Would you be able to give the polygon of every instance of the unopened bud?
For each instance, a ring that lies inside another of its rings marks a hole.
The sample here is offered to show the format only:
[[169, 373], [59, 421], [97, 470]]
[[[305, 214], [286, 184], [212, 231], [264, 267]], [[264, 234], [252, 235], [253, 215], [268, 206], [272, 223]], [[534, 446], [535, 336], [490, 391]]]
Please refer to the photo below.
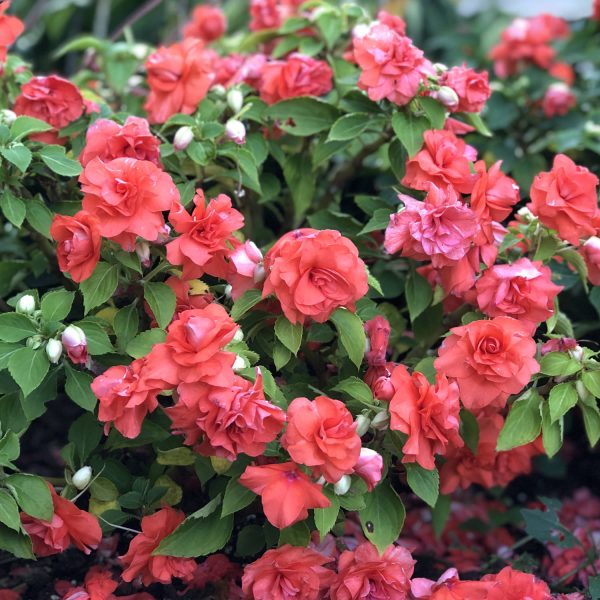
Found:
[[173, 145], [174, 151], [182, 151], [186, 149], [194, 139], [194, 134], [192, 128], [188, 126], [181, 126], [177, 131], [174, 137]]
[[359, 24], [354, 27], [352, 31], [352, 34], [354, 38], [356, 38], [360, 39], [365, 37], [369, 32], [371, 28], [371, 25], [362, 23], [364, 24]]
[[261, 283], [266, 277], [266, 272], [263, 263], [259, 264], [255, 267], [253, 275], [253, 279], [255, 283]]
[[236, 119], [230, 119], [226, 125], [226, 137], [237, 144], [240, 145], [244, 144], [246, 140], [246, 129], [243, 123]]
[[341, 496], [346, 494], [349, 490], [351, 486], [351, 477], [348, 475], [343, 475], [334, 485], [334, 490], [335, 494]]
[[34, 296], [28, 294], [21, 296], [17, 302], [16, 307], [16, 312], [23, 314], [32, 315], [36, 309], [36, 302]]
[[226, 94], [226, 89], [223, 85], [219, 84], [217, 84], [213, 86], [212, 85], [211, 90], [216, 96], [220, 97], [224, 97]]
[[441, 74], [447, 71], [448, 71], [448, 66], [442, 63], [435, 63], [433, 66], [433, 67], [438, 74]]
[[241, 328], [238, 328], [232, 340], [234, 342], [239, 342], [243, 341], [244, 338], [244, 334]]
[[534, 220], [535, 219], [535, 215], [531, 212], [529, 208], [525, 207], [522, 207], [517, 211], [517, 215], [526, 222], [530, 222]]
[[372, 419], [371, 423], [371, 427], [377, 430], [386, 430], [388, 427], [390, 419], [389, 414], [385, 411], [381, 411]]
[[357, 436], [361, 437], [366, 434], [371, 424], [371, 420], [366, 416], [361, 414], [356, 419], [357, 426], [356, 430]]
[[15, 112], [9, 109], [0, 110], [0, 124], [2, 124], [10, 127], [14, 122], [16, 120], [17, 116]]
[[62, 342], [65, 346], [70, 347], [74, 347], [84, 345], [86, 345], [87, 342], [85, 334], [83, 330], [77, 326], [73, 325], [68, 325], [65, 329], [62, 335]]
[[228, 91], [227, 96], [227, 103], [232, 112], [235, 114], [239, 113], [243, 106], [244, 102], [244, 96], [241, 90], [233, 88]]
[[584, 131], [589, 134], [595, 136], [600, 136], [600, 124], [595, 123], [592, 121], [586, 121], [584, 125]]
[[225, 458], [212, 456], [210, 458], [211, 465], [215, 472], [220, 475], [225, 473], [231, 468], [232, 462]]
[[581, 346], [577, 345], [574, 349], [570, 350], [569, 351], [569, 355], [574, 359], [580, 362], [583, 358], [583, 349]]
[[62, 344], [59, 340], [55, 339], [49, 339], [46, 345], [46, 354], [49, 360], [53, 364], [57, 364], [62, 354], [63, 350]]
[[248, 367], [248, 365], [246, 361], [242, 356], [238, 355], [237, 355], [235, 360], [232, 366], [232, 370], [236, 373]]
[[225, 296], [229, 299], [231, 299], [232, 295], [233, 287], [229, 284], [228, 283], [225, 287], [224, 292]]
[[35, 336], [29, 337], [26, 341], [26, 346], [32, 349], [36, 350], [41, 347], [43, 343], [43, 339], [41, 335], [33, 335]]
[[451, 109], [457, 107], [459, 103], [459, 98], [456, 92], [451, 88], [447, 86], [443, 86], [431, 95], [443, 105]]
[[72, 477], [72, 482], [75, 487], [79, 490], [83, 490], [90, 482], [92, 477], [92, 469], [88, 466], [84, 466], [74, 473]]
[[152, 262], [150, 255], [150, 247], [147, 241], [138, 241], [135, 246], [135, 251], [141, 263], [145, 267], [149, 267]]

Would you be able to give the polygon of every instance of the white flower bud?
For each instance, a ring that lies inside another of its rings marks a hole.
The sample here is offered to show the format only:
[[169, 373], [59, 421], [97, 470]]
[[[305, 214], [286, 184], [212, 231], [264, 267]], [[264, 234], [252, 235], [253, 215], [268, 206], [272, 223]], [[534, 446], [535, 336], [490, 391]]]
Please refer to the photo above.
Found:
[[371, 424], [371, 420], [366, 416], [361, 414], [356, 419], [357, 426], [356, 430], [357, 436], [361, 437], [366, 434]]
[[219, 84], [217, 84], [211, 87], [211, 91], [216, 95], [220, 97], [224, 97], [226, 94], [226, 89], [223, 85]]
[[232, 370], [236, 373], [244, 369], [248, 366], [245, 359], [241, 356], [237, 355], [232, 367]]
[[62, 354], [63, 350], [62, 344], [59, 340], [55, 339], [49, 339], [46, 345], [46, 354], [49, 360], [53, 364], [57, 364]]
[[141, 43], [135, 43], [131, 49], [133, 56], [139, 60], [145, 59], [148, 55], [150, 51], [148, 45]]
[[445, 106], [449, 108], [455, 108], [459, 103], [459, 98], [456, 92], [451, 88], [447, 86], [442, 86], [441, 88], [432, 94], [432, 96]]
[[2, 109], [0, 112], [0, 123], [10, 127], [14, 122], [16, 120], [17, 116], [15, 112], [9, 109]]
[[518, 216], [520, 216], [525, 222], [529, 222], [535, 219], [536, 218], [530, 210], [530, 209], [526, 207], [521, 207], [517, 212]]
[[348, 475], [343, 475], [334, 485], [334, 491], [336, 495], [345, 495], [349, 490], [351, 486], [351, 477]]
[[319, 485], [323, 485], [327, 483], [327, 482], [323, 476], [322, 476], [315, 482]]
[[88, 466], [84, 466], [74, 473], [72, 477], [72, 482], [75, 487], [79, 490], [83, 490], [90, 482], [92, 477], [92, 469]]
[[372, 427], [377, 430], [385, 430], [388, 428], [390, 417], [387, 411], [381, 411], [372, 419], [371, 424]]
[[229, 299], [231, 299], [232, 295], [233, 287], [229, 284], [228, 283], [225, 287], [224, 292], [225, 296]]
[[241, 328], [238, 328], [232, 340], [234, 342], [239, 342], [243, 341], [244, 338], [244, 334]]
[[371, 349], [371, 343], [369, 338], [367, 336], [365, 339], [365, 354], [369, 353]]
[[255, 283], [261, 283], [266, 277], [266, 272], [263, 264], [261, 263], [255, 267], [253, 275], [253, 279]]
[[583, 349], [581, 346], [577, 345], [574, 349], [570, 350], [569, 351], [569, 355], [574, 359], [580, 362], [583, 358]]
[[68, 325], [62, 334], [61, 340], [64, 345], [70, 348], [73, 347], [84, 346], [87, 344], [87, 340], [85, 334], [83, 330], [77, 326], [73, 325]]
[[43, 339], [41, 335], [35, 335], [26, 339], [26, 346], [35, 350], [39, 349], [42, 345], [43, 343]]
[[141, 263], [145, 267], [149, 267], [152, 263], [150, 255], [150, 247], [147, 241], [138, 241], [135, 245], [135, 251]]
[[34, 296], [28, 294], [21, 296], [17, 302], [16, 307], [16, 312], [23, 314], [31, 315], [35, 312], [36, 308], [36, 302]]
[[227, 93], [227, 103], [232, 112], [235, 114], [239, 113], [243, 106], [244, 102], [244, 96], [241, 90], [235, 88], [231, 88]]
[[435, 63], [433, 66], [433, 67], [438, 74], [441, 74], [447, 71], [448, 71], [448, 66], [442, 63]]
[[353, 37], [356, 38], [360, 39], [366, 36], [369, 32], [371, 28], [371, 25], [367, 24], [358, 24], [353, 28], [352, 33]]
[[188, 126], [181, 126], [177, 131], [174, 137], [173, 146], [175, 151], [181, 151], [185, 150], [194, 139], [194, 134], [192, 128]]
[[600, 124], [597, 124], [592, 121], [586, 121], [584, 125], [584, 131], [589, 134], [592, 135], [596, 136], [600, 136]]
[[230, 119], [226, 124], [226, 129], [225, 133], [227, 138], [232, 141], [239, 145], [245, 144], [246, 138], [246, 129], [243, 123], [236, 119]]

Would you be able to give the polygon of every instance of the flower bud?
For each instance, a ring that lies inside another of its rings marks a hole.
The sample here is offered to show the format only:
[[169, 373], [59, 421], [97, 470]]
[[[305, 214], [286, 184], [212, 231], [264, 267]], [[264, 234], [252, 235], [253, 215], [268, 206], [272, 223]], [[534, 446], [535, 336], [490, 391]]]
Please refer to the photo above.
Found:
[[82, 329], [74, 325], [69, 325], [62, 334], [61, 339], [63, 346], [66, 350], [71, 361], [76, 364], [86, 364], [88, 356], [87, 349], [87, 340], [85, 334]]
[[343, 475], [334, 485], [334, 491], [336, 495], [345, 495], [349, 490], [351, 486], [351, 477], [348, 475]]
[[53, 364], [57, 364], [62, 354], [63, 350], [62, 344], [59, 340], [55, 339], [49, 339], [46, 345], [46, 354], [49, 360]]
[[242, 356], [238, 355], [237, 355], [235, 360], [232, 366], [232, 370], [236, 373], [246, 368], [247, 368], [248, 365], [246, 361]]
[[21, 314], [32, 315], [36, 309], [36, 302], [34, 296], [29, 294], [25, 294], [18, 299], [16, 306], [16, 312]]
[[243, 123], [236, 119], [230, 119], [226, 125], [226, 137], [237, 144], [240, 145], [244, 144], [246, 140], [246, 129]]
[[577, 345], [574, 349], [570, 350], [569, 351], [569, 355], [574, 359], [580, 362], [583, 358], [583, 349], [581, 346]]
[[211, 92], [213, 92], [216, 96], [220, 97], [224, 97], [226, 94], [226, 89], [223, 85], [219, 84], [215, 85], [211, 87]]
[[0, 112], [0, 123], [9, 127], [13, 124], [17, 117], [16, 113], [9, 109], [2, 109]]
[[228, 299], [231, 299], [232, 295], [233, 288], [232, 287], [230, 284], [225, 285], [224, 294]]
[[43, 339], [41, 335], [33, 335], [35, 336], [29, 337], [26, 341], [26, 346], [32, 349], [36, 350], [41, 347], [43, 343]]
[[592, 121], [586, 121], [584, 125], [584, 131], [588, 134], [595, 136], [600, 136], [600, 124], [595, 123]]
[[244, 96], [241, 90], [233, 88], [228, 91], [227, 96], [227, 103], [232, 112], [235, 114], [239, 113], [243, 106], [244, 102]]
[[366, 416], [361, 414], [356, 419], [357, 429], [356, 427], [356, 432], [359, 437], [361, 437], [366, 434], [371, 424], [371, 420]]
[[256, 266], [253, 275], [253, 279], [256, 284], [261, 283], [266, 277], [266, 272], [263, 264], [261, 263]]
[[74, 473], [72, 477], [72, 483], [78, 490], [82, 490], [90, 483], [92, 475], [92, 469], [88, 466], [84, 466]]
[[150, 247], [147, 241], [137, 241], [135, 247], [135, 251], [143, 267], [149, 267], [152, 263], [150, 255]]
[[517, 215], [526, 222], [530, 222], [534, 220], [536, 218], [530, 210], [530, 209], [526, 207], [522, 207], [517, 211]]
[[447, 71], [448, 71], [448, 66], [442, 63], [435, 63], [433, 66], [433, 67], [438, 74], [441, 74]]
[[242, 342], [244, 338], [244, 334], [241, 328], [238, 328], [232, 340], [232, 342]]
[[188, 126], [181, 126], [177, 131], [174, 137], [173, 146], [175, 151], [182, 151], [186, 149], [194, 139], [194, 134], [192, 128]]
[[231, 468], [232, 462], [225, 458], [212, 456], [210, 458], [211, 465], [215, 472], [220, 475], [225, 473]]
[[459, 103], [459, 98], [456, 92], [451, 88], [447, 86], [443, 86], [431, 95], [443, 105], [451, 109], [457, 107]]
[[387, 411], [381, 411], [371, 420], [371, 425], [374, 429], [382, 431], [388, 429], [390, 419], [389, 415]]
[[579, 397], [584, 402], [589, 395], [589, 393], [581, 380], [577, 380], [575, 386], [576, 384], [576, 390]]
[[359, 458], [354, 468], [354, 472], [366, 482], [369, 492], [381, 480], [384, 466], [383, 459], [379, 453], [372, 449], [362, 447], [360, 453]]
[[352, 31], [352, 34], [354, 38], [356, 38], [360, 39], [365, 37], [369, 32], [371, 28], [371, 25], [362, 23], [364, 24], [359, 24], [354, 27]]
[[391, 400], [395, 392], [395, 389], [390, 377], [386, 375], [382, 375], [376, 379], [372, 387], [373, 393], [376, 399], [388, 402]]

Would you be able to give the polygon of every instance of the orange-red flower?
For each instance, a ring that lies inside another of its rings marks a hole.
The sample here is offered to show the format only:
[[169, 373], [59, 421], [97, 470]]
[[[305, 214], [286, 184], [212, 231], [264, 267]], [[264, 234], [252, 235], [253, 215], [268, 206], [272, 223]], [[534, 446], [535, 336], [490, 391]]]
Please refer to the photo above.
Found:
[[451, 335], [446, 338], [439, 349], [435, 367], [438, 372], [457, 382], [462, 404], [470, 410], [480, 410], [488, 406], [503, 407], [510, 395], [518, 393], [529, 383], [531, 376], [539, 371], [539, 366], [535, 359], [536, 345], [528, 330], [517, 320], [509, 317], [501, 316], [491, 320], [474, 321], [467, 325], [451, 329]]
[[72, 545], [87, 554], [93, 549], [97, 548], [102, 538], [102, 532], [96, 518], [87, 512], [78, 508], [75, 504], [65, 498], [57, 495], [53, 487], [48, 484], [52, 497], [54, 513], [50, 521], [46, 521], [21, 513], [21, 520], [24, 528], [32, 540], [34, 553], [38, 556], [43, 557], [63, 552]]
[[555, 157], [552, 170], [538, 174], [534, 179], [530, 192], [531, 202], [527, 205], [530, 210], [546, 226], [556, 230], [561, 238], [576, 246], [580, 245], [580, 239], [596, 234], [594, 220], [598, 214], [598, 178], [585, 167], [576, 165], [570, 158], [563, 154], [559, 154]]
[[457, 383], [449, 383], [445, 375], [437, 374], [435, 386], [430, 384], [422, 373], [414, 371], [411, 376], [403, 365], [398, 365], [392, 373], [391, 379], [395, 392], [389, 404], [391, 418], [390, 429], [400, 431], [408, 436], [403, 448], [403, 462], [410, 463], [415, 462], [425, 469], [431, 470], [435, 468], [435, 455], [444, 455], [447, 447], [450, 443], [456, 447], [462, 446], [462, 440], [459, 435], [459, 395]]
[[215, 78], [214, 67], [216, 56], [212, 51], [207, 50], [201, 40], [193, 38], [189, 38], [167, 47], [161, 47], [147, 59], [146, 66], [150, 91], [145, 106], [149, 119], [151, 123], [162, 123], [175, 113], [192, 114], [206, 95]]
[[73, 216], [55, 215], [50, 228], [50, 235], [57, 243], [57, 256], [59, 267], [62, 272], [68, 272], [73, 280], [78, 283], [90, 277], [99, 260], [102, 240], [100, 233], [100, 224], [97, 218], [85, 211], [80, 211]]
[[288, 425], [281, 442], [295, 462], [311, 467], [316, 476], [322, 476], [331, 483], [335, 483], [345, 474], [351, 473], [359, 457], [361, 444], [352, 415], [342, 402], [320, 395], [312, 402], [305, 398], [297, 398], [292, 401], [287, 409]]
[[513, 179], [504, 174], [501, 170], [502, 161], [497, 161], [487, 171], [485, 161], [479, 161], [475, 163], [474, 168], [478, 176], [471, 193], [470, 205], [480, 220], [502, 222], [511, 214], [513, 207], [520, 201], [519, 187]]
[[259, 466], [248, 466], [239, 479], [239, 483], [260, 495], [265, 516], [272, 525], [280, 529], [288, 527], [308, 517], [308, 509], [317, 508], [325, 508], [330, 505], [330, 501], [322, 492], [322, 486], [313, 482], [292, 462]]
[[130, 543], [127, 553], [120, 558], [126, 568], [122, 574], [122, 579], [127, 582], [133, 581], [136, 577], [140, 577], [145, 586], [157, 582], [165, 584], [171, 583], [172, 578], [179, 578], [185, 581], [192, 579], [196, 566], [194, 559], [168, 556], [153, 556], [153, 552], [164, 538], [171, 534], [185, 519], [185, 513], [166, 506], [150, 516], [145, 516], [141, 522], [142, 532], [135, 536]]
[[487, 575], [482, 578], [482, 581], [495, 583], [491, 587], [488, 593], [487, 600], [532, 600], [551, 600], [552, 597], [548, 585], [531, 574], [515, 570], [512, 567], [508, 566], [495, 575]]
[[278, 548], [269, 550], [260, 558], [245, 567], [242, 582], [242, 588], [247, 597], [256, 600], [287, 600], [294, 598], [301, 600], [319, 600], [336, 576], [333, 571], [323, 566], [331, 560], [327, 556], [308, 548], [297, 547], [287, 544]]
[[230, 387], [222, 388], [208, 385], [202, 382], [183, 383], [178, 386], [178, 402], [171, 408], [166, 410], [172, 421], [172, 429], [177, 434], [185, 434], [185, 444], [194, 446], [197, 451], [204, 455], [222, 457], [234, 461], [240, 453], [255, 457], [263, 454], [267, 444], [275, 439], [281, 430], [285, 421], [285, 412], [265, 399], [262, 384], [262, 376], [259, 370], [254, 383], [237, 376]]
[[263, 298], [273, 293], [279, 301], [286, 317], [293, 323], [304, 323], [308, 317], [319, 323], [325, 322], [336, 308], [341, 307], [354, 311], [356, 301], [367, 293], [368, 285], [366, 269], [355, 245], [336, 230], [317, 230], [308, 228], [293, 231], [286, 234], [269, 250], [265, 257], [265, 270], [267, 274], [263, 290]]
[[208, 43], [218, 39], [224, 34], [227, 28], [227, 19], [220, 7], [208, 5], [199, 5], [194, 8], [191, 17], [191, 21], [187, 23], [183, 29], [183, 33], [184, 37], [198, 38]]
[[11, 1], [5, 1], [0, 6], [0, 63], [4, 62], [6, 59], [8, 47], [12, 45], [24, 30], [24, 25], [20, 19], [14, 16], [5, 14], [6, 10], [10, 7]]

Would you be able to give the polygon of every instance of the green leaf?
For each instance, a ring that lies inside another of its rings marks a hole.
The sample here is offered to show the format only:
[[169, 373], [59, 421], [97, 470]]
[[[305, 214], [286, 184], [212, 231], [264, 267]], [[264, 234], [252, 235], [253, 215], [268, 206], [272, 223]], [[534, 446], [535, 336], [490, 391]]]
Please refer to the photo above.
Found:
[[46, 122], [30, 116], [21, 115], [17, 117], [10, 127], [10, 136], [13, 141], [18, 141], [31, 134], [44, 132], [52, 129], [52, 126]]
[[0, 340], [8, 342], [17, 342], [38, 333], [37, 328], [31, 319], [23, 315], [15, 313], [2, 313], [0, 316]]
[[47, 521], [51, 521], [54, 511], [51, 494], [48, 486], [44, 479], [33, 475], [19, 473], [11, 475], [4, 480], [4, 483], [18, 503], [22, 511], [32, 517]]
[[119, 310], [116, 314], [113, 321], [113, 327], [120, 348], [125, 350], [129, 342], [137, 335], [139, 326], [139, 316], [136, 303], [132, 303], [132, 304]]
[[163, 283], [155, 283], [151, 282], [144, 285], [144, 296], [149, 305], [151, 310], [154, 315], [159, 327], [165, 330], [171, 321], [176, 307], [176, 297], [174, 291], [167, 285]]
[[221, 514], [222, 517], [232, 514], [246, 507], [252, 503], [257, 495], [247, 488], [239, 484], [237, 478], [231, 478], [228, 483], [224, 493], [223, 504]]
[[303, 333], [303, 327], [301, 323], [292, 324], [284, 315], [277, 318], [275, 325], [275, 335], [283, 345], [295, 355], [297, 354], [301, 344]]
[[81, 164], [77, 161], [69, 158], [66, 155], [64, 147], [56, 145], [46, 145], [38, 153], [39, 156], [49, 169], [59, 175], [69, 177], [78, 176], [82, 170]]
[[357, 377], [350, 377], [340, 382], [334, 387], [332, 391], [339, 391], [344, 393], [360, 402], [368, 404], [373, 404], [374, 401], [373, 394], [369, 386], [363, 381]]
[[365, 235], [375, 231], [381, 231], [386, 229], [390, 222], [390, 218], [393, 213], [392, 209], [384, 208], [377, 208], [374, 212], [370, 220], [357, 235]]
[[407, 472], [407, 482], [412, 491], [420, 498], [433, 508], [436, 504], [439, 496], [439, 474], [437, 469], [427, 470], [415, 463], [406, 463], [404, 466]]
[[423, 97], [418, 100], [430, 123], [432, 129], [443, 129], [446, 121], [446, 108], [439, 102], [433, 98], [429, 97]]
[[591, 447], [595, 447], [600, 439], [600, 410], [595, 399], [589, 398], [584, 401], [580, 401], [579, 404], [584, 422], [584, 425], [589, 442]]
[[600, 398], [600, 371], [587, 371], [582, 374], [581, 379], [586, 389], [596, 398]]
[[366, 337], [362, 320], [355, 314], [343, 308], [339, 308], [331, 315], [330, 319], [334, 324], [337, 330], [341, 344], [346, 351], [351, 361], [359, 368], [363, 360], [366, 344]]
[[535, 440], [539, 436], [542, 424], [540, 410], [540, 403], [542, 399], [537, 391], [533, 390], [527, 392], [520, 398], [515, 401], [512, 406], [502, 429], [498, 437], [496, 451], [506, 451], [519, 446], [527, 444]]
[[544, 448], [549, 458], [552, 458], [561, 449], [563, 442], [563, 421], [560, 419], [555, 422], [551, 421], [549, 404], [543, 401], [540, 405], [542, 420], [542, 439]]
[[432, 512], [432, 526], [437, 539], [441, 537], [451, 512], [451, 496], [447, 495], [440, 495]]
[[107, 333], [104, 329], [98, 322], [90, 320], [84, 320], [76, 323], [76, 325], [82, 329], [86, 336], [88, 353], [93, 356], [106, 354], [110, 353], [114, 350]]
[[468, 122], [474, 127], [478, 133], [485, 137], [492, 137], [493, 134], [484, 122], [481, 117], [478, 113], [463, 113], [463, 115]]
[[97, 399], [92, 391], [90, 386], [93, 380], [92, 376], [84, 372], [76, 370], [65, 362], [66, 378], [65, 390], [70, 399], [86, 411], [93, 412], [97, 404]]
[[262, 301], [262, 296], [261, 291], [255, 289], [251, 289], [238, 298], [234, 303], [231, 310], [230, 315], [233, 320], [237, 322], [253, 307]]
[[433, 298], [433, 292], [428, 281], [420, 275], [414, 272], [410, 272], [406, 280], [405, 291], [410, 317], [412, 322], [428, 308], [432, 302]]
[[290, 351], [278, 341], [276, 340], [273, 348], [273, 352], [272, 356], [275, 366], [276, 371], [280, 371], [291, 359], [292, 355]]
[[396, 541], [403, 527], [405, 516], [405, 508], [400, 498], [387, 481], [375, 487], [372, 492], [365, 496], [366, 507], [358, 512], [365, 537], [376, 546], [380, 553], [391, 544]]
[[460, 414], [461, 423], [460, 424], [460, 434], [467, 447], [470, 449], [473, 454], [477, 454], [480, 433], [477, 419], [471, 412], [465, 409], [461, 409]]
[[10, 147], [0, 148], [0, 154], [8, 161], [17, 167], [21, 172], [25, 173], [30, 165], [32, 158], [32, 153], [27, 147], [19, 143], [11, 146]]
[[[99, 444], [103, 434], [102, 426], [98, 421], [94, 415], [88, 412], [76, 419], [70, 427], [68, 433], [68, 439], [75, 447], [80, 465], [83, 466], [92, 452]], [[150, 422], [145, 420], [144, 426]]]
[[17, 532], [0, 523], [0, 549], [4, 550], [16, 557], [26, 559], [35, 560], [35, 556], [32, 549], [32, 542], [28, 535], [21, 531]]
[[18, 507], [13, 497], [5, 489], [0, 489], [0, 522], [15, 531], [21, 531], [21, 524]]
[[11, 375], [22, 391], [24, 396], [27, 396], [41, 384], [49, 369], [49, 362], [44, 350], [40, 349], [34, 350], [28, 347], [24, 347], [12, 355], [8, 364], [8, 369]]
[[47, 292], [41, 299], [41, 310], [43, 318], [47, 321], [63, 321], [70, 313], [75, 294], [74, 292], [69, 291], [62, 289]]
[[416, 117], [410, 113], [399, 111], [392, 116], [392, 126], [396, 135], [407, 151], [410, 158], [412, 157], [423, 147], [423, 134], [431, 128], [429, 120], [425, 117]]
[[280, 546], [287, 544], [294, 546], [305, 547], [310, 543], [310, 531], [305, 521], [300, 521], [289, 527], [282, 529], [280, 532], [278, 544]]
[[181, 557], [195, 557], [206, 556], [220, 550], [230, 539], [233, 528], [233, 515], [221, 516], [220, 511], [216, 511], [206, 517], [200, 518], [189, 517], [171, 534], [162, 540], [158, 547], [154, 550], [153, 555], [157, 555]]
[[20, 443], [19, 438], [14, 432], [9, 430], [3, 436], [0, 440], [0, 466], [8, 467], [15, 470], [13, 463], [20, 455]]
[[560, 251], [559, 255], [570, 265], [576, 270], [586, 291], [588, 288], [587, 284], [588, 278], [588, 269], [585, 261], [581, 254], [576, 249], [571, 248]]
[[318, 508], [314, 509], [314, 518], [315, 524], [319, 532], [321, 541], [329, 533], [336, 523], [340, 509], [340, 501], [338, 496], [328, 491], [324, 491], [325, 495], [330, 499], [330, 506], [323, 508]]
[[540, 261], [546, 261], [554, 256], [559, 246], [559, 241], [555, 237], [549, 236], [545, 236], [541, 241], [535, 253], [533, 260]]
[[573, 534], [565, 527], [561, 523], [558, 514], [558, 510], [560, 507], [560, 502], [544, 498], [540, 498], [546, 506], [546, 510], [532, 509], [521, 509], [521, 513], [525, 522], [525, 530], [527, 534], [544, 544], [551, 542], [563, 548], [569, 548], [579, 543]]
[[343, 116], [334, 123], [328, 137], [328, 141], [342, 141], [353, 140], [359, 137], [371, 124], [372, 115], [365, 113], [354, 113]]
[[83, 296], [85, 312], [87, 314], [92, 309], [102, 304], [114, 295], [118, 284], [118, 276], [119, 270], [116, 265], [110, 265], [106, 263], [99, 262], [91, 276], [80, 284], [80, 290]]
[[[231, 147], [219, 150], [219, 155], [228, 157], [235, 161], [239, 168], [243, 176], [241, 183], [245, 185], [260, 194], [262, 193], [257, 165], [254, 156], [248, 149], [232, 143]], [[235, 178], [239, 181], [239, 176]]]
[[574, 382], [566, 382], [558, 384], [551, 389], [548, 400], [549, 406], [549, 414], [552, 423], [556, 422], [577, 404], [579, 398], [577, 392]]
[[142, 332], [135, 337], [127, 344], [126, 351], [128, 355], [134, 358], [141, 358], [149, 353], [155, 345], [164, 342], [167, 333], [163, 330], [157, 328]]
[[50, 228], [53, 218], [53, 214], [41, 200], [38, 196], [36, 198], [28, 200], [26, 204], [26, 218], [31, 227], [48, 239], [50, 239]]
[[4, 342], [0, 342], [0, 370], [7, 368], [9, 360], [12, 355], [23, 347], [21, 344], [12, 343]]
[[311, 162], [308, 157], [302, 154], [297, 154], [288, 157], [284, 165], [284, 176], [292, 197], [294, 208], [295, 223], [301, 223], [304, 214], [311, 205], [313, 201], [316, 187], [315, 176], [312, 167]]
[[579, 362], [571, 357], [568, 353], [558, 352], [552, 352], [543, 356], [540, 361], [540, 365], [541, 373], [550, 376], [565, 376], [572, 375], [581, 370], [582, 366]]
[[8, 221], [18, 228], [21, 227], [26, 215], [26, 205], [24, 201], [14, 195], [9, 188], [6, 188], [3, 193], [0, 199], [0, 207], [4, 215]]
[[169, 450], [163, 450], [157, 449], [157, 463], [162, 465], [177, 466], [189, 466], [195, 464], [197, 456], [190, 447], [179, 447], [177, 448], [173, 448]]
[[317, 25], [329, 49], [333, 48], [335, 44], [342, 34], [343, 21], [339, 12], [332, 10], [324, 11], [316, 18]]
[[235, 553], [237, 556], [244, 557], [254, 556], [260, 552], [265, 546], [265, 539], [263, 529], [261, 526], [253, 524], [244, 527], [237, 536]]
[[600, 575], [596, 575], [589, 578], [588, 584], [589, 588], [589, 592], [592, 600], [600, 600]]
[[278, 126], [284, 131], [296, 136], [309, 136], [330, 128], [339, 116], [339, 111], [332, 105], [324, 101], [308, 97], [298, 97], [276, 103], [267, 109], [264, 116], [279, 121]]

